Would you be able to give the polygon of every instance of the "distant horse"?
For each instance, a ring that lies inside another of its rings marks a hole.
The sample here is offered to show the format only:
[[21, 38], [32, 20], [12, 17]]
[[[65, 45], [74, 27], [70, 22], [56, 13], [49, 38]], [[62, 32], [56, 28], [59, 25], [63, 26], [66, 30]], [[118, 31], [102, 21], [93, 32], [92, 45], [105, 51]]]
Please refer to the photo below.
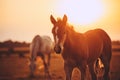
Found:
[[[46, 36], [42, 36], [36, 35], [33, 39], [31, 44], [30, 47], [30, 51], [31, 57], [30, 58], [30, 62], [31, 76], [35, 76], [33, 75], [36, 67], [35, 60], [36, 62], [36, 57], [39, 56], [42, 58], [45, 69], [45, 75], [46, 75], [50, 76], [49, 72], [48, 67], [50, 64], [50, 56], [53, 50], [52, 51], [53, 47], [53, 43], [50, 37]], [[48, 57], [47, 61], [46, 63], [45, 55], [49, 56]]]
[[110, 65], [111, 55], [112, 54], [111, 49], [111, 40], [107, 33], [101, 29], [97, 29], [88, 31], [84, 33], [79, 33], [74, 30], [73, 26], [71, 26], [68, 24], [67, 23], [67, 17], [65, 14], [64, 16], [61, 20], [61, 18], [58, 18], [58, 20], [55, 20], [53, 16], [51, 14], [50, 18], [51, 22], [53, 25], [52, 31], [55, 43], [55, 45], [54, 49], [56, 53], [62, 53], [62, 56], [64, 60], [64, 68], [66, 75], [66, 80], [71, 80], [72, 72], [75, 67], [77, 67], [81, 72], [81, 80], [85, 80], [86, 72], [86, 68], [88, 65], [92, 80], [97, 80], [97, 77], [94, 70], [94, 63], [99, 57], [104, 65], [104, 67], [105, 71], [103, 77], [104, 80], [108, 80], [110, 79], [109, 74]]

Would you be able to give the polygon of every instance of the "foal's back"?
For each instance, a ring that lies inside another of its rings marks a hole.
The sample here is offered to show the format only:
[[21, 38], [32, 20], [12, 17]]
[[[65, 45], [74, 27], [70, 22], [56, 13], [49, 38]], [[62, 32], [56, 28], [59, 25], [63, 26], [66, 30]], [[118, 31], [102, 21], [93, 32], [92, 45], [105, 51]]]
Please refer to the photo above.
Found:
[[111, 47], [111, 40], [108, 35], [104, 30], [100, 29], [94, 29], [96, 30], [92, 30], [88, 31], [85, 33], [84, 34], [86, 37], [88, 45], [89, 51], [89, 57], [88, 61], [93, 61], [98, 57], [100, 56], [103, 51], [105, 46], [107, 46]]

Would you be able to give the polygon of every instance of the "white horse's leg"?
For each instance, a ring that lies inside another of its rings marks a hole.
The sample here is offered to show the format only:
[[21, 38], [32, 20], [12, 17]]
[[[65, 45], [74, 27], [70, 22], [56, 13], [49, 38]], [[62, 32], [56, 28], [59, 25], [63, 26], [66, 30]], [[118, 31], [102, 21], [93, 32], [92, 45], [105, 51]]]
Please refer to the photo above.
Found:
[[48, 66], [50, 66], [51, 54], [50, 52], [48, 55], [48, 60], [47, 63], [48, 61]]
[[72, 72], [74, 67], [69, 63], [65, 62], [64, 64], [64, 68], [66, 76], [66, 80], [71, 80]]
[[45, 56], [43, 55], [40, 57], [42, 58], [45, 69], [44, 68], [45, 72], [45, 77], [47, 77], [47, 75], [50, 80], [51, 78], [49, 71], [48, 66], [45, 60]]

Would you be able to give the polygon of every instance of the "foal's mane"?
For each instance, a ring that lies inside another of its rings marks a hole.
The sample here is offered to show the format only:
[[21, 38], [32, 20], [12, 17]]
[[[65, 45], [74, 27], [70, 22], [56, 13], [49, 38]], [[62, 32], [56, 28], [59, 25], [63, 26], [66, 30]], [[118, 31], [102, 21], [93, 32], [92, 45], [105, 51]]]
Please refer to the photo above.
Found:
[[66, 28], [67, 32], [71, 33], [74, 34], [72, 33], [77, 33], [74, 28], [74, 26], [67, 23], [66, 26]]
[[[77, 33], [74, 28], [74, 26], [68, 23], [66, 23], [66, 27], [65, 25], [67, 32], [72, 33]], [[58, 17], [57, 20], [58, 24], [60, 22], [61, 24], [62, 20], [62, 19]]]

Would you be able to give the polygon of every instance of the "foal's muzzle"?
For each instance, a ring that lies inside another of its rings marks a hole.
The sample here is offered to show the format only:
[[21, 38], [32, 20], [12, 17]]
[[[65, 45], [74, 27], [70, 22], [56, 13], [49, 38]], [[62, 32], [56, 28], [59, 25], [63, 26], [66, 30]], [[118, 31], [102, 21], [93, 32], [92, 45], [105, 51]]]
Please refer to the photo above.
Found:
[[62, 50], [60, 46], [58, 45], [57, 44], [54, 48], [54, 51], [59, 54], [60, 54]]

